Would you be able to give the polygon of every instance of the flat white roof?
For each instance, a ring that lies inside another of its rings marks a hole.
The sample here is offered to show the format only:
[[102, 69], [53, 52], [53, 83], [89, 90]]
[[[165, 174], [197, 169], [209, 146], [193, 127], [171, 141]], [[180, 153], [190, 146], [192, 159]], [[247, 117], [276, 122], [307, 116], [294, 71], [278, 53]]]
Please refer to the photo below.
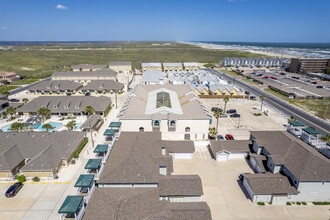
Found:
[[141, 63], [141, 66], [144, 67], [161, 67], [161, 63]]

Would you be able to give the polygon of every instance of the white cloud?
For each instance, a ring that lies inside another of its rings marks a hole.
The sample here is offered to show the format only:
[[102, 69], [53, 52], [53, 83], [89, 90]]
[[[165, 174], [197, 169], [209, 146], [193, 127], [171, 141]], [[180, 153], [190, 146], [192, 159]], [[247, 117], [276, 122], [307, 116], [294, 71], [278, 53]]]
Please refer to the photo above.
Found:
[[2, 26], [1, 29], [4, 30], [9, 29], [5, 26]]
[[56, 6], [56, 9], [66, 10], [69, 8], [65, 6], [59, 4], [59, 5]]

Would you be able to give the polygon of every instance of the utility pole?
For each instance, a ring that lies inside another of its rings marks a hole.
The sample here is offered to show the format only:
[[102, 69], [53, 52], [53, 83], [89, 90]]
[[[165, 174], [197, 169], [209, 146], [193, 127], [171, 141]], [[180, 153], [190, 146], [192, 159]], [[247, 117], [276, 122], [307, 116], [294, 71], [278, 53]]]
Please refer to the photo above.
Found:
[[329, 103], [328, 101], [327, 105], [324, 115], [324, 119], [326, 119], [326, 116], [328, 108]]
[[115, 92], [115, 96], [116, 108], [117, 110], [117, 89]]
[[91, 139], [92, 143], [92, 147], [94, 150], [94, 143], [92, 129], [91, 124], [89, 121], [90, 131]]

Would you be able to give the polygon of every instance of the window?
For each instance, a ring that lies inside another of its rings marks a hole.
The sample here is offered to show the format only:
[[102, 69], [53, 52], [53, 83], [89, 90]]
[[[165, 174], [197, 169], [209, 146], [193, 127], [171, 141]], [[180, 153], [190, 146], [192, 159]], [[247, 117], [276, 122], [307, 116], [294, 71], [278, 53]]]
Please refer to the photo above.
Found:
[[68, 109], [68, 105], [64, 105], [64, 109]]
[[79, 105], [75, 105], [75, 108], [78, 109], [79, 109]]
[[327, 183], [324, 181], [320, 184], [323, 186]]
[[160, 121], [159, 120], [155, 120], [154, 122], [153, 120], [153, 127], [159, 128], [160, 126]]
[[186, 127], [185, 130], [185, 132], [190, 132], [190, 127]]
[[169, 127], [176, 127], [176, 121], [172, 120], [169, 122]]
[[169, 93], [165, 92], [159, 92], [158, 94], [157, 92], [156, 107], [156, 108], [165, 107], [171, 108], [172, 106], [171, 107], [171, 102]]
[[142, 127], [140, 127], [139, 130], [140, 132], [144, 132], [144, 128]]
[[56, 109], [57, 109], [57, 105], [54, 105], [53, 108]]

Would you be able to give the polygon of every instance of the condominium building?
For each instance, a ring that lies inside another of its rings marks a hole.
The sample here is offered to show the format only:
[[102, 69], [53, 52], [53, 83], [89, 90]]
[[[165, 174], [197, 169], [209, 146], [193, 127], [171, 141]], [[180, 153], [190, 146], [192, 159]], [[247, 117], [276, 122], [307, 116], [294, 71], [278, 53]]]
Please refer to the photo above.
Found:
[[230, 57], [225, 57], [222, 62], [223, 64], [221, 65], [225, 67], [232, 66], [240, 66], [263, 67], [280, 67], [282, 66], [284, 61], [288, 59], [284, 58], [254, 58], [238, 57], [234, 57], [228, 58]]
[[164, 72], [171, 71], [181, 71], [183, 70], [183, 66], [182, 63], [163, 63]]
[[106, 65], [102, 65], [104, 64], [99, 65], [87, 64], [82, 64], [78, 65], [71, 65], [72, 72], [73, 70], [74, 72], [81, 71], [96, 71], [104, 69], [108, 66]]
[[330, 59], [326, 59], [306, 58], [298, 59], [296, 58], [292, 58], [291, 61], [289, 68], [290, 73], [291, 72], [298, 73], [325, 73], [328, 67], [329, 69], [330, 67]]
[[143, 72], [146, 71], [160, 71], [164, 70], [162, 68], [162, 64], [160, 63], [141, 63], [142, 70]]
[[108, 67], [111, 69], [115, 71], [119, 74], [130, 74], [130, 73], [132, 70], [132, 66], [131, 61], [110, 61]]

